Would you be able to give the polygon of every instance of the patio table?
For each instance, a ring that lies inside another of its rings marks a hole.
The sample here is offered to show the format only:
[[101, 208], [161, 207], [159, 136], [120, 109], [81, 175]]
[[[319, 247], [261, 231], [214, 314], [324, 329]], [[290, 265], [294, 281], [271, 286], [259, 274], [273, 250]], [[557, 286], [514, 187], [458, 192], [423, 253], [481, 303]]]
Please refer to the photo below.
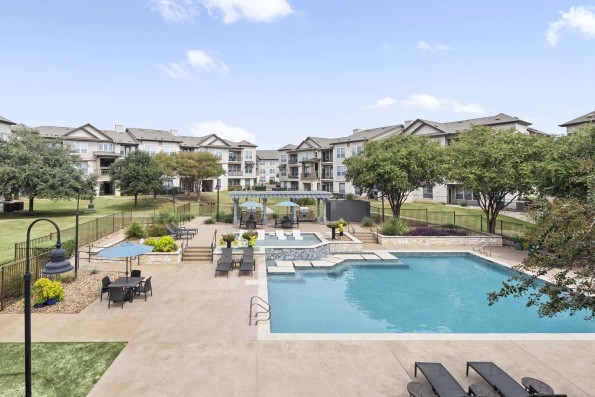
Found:
[[130, 297], [129, 302], [133, 303], [134, 294], [133, 292], [134, 288], [138, 286], [146, 277], [120, 277], [109, 285], [111, 287], [117, 287], [128, 288]]

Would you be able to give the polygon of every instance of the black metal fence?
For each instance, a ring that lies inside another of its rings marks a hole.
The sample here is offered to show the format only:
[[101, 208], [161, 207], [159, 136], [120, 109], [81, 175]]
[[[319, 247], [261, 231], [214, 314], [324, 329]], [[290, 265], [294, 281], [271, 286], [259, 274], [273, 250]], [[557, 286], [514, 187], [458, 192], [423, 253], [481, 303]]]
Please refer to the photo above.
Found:
[[[482, 215], [457, 214], [456, 211], [431, 211], [427, 209], [417, 209], [401, 208], [401, 218], [415, 221], [426, 224], [447, 225], [453, 225], [474, 231], [487, 232], [487, 218]], [[513, 222], [502, 220], [497, 220], [496, 225], [496, 234], [507, 237], [515, 237], [525, 231], [525, 224], [518, 222]], [[382, 208], [371, 208], [371, 218], [377, 222], [382, 222]], [[393, 216], [390, 208], [385, 208], [384, 215], [385, 220]]]
[[[4, 310], [6, 302], [9, 299], [22, 297], [24, 293], [24, 274], [26, 267], [26, 259], [20, 259], [0, 267], [0, 311]], [[42, 268], [50, 261], [50, 252], [47, 252], [40, 255], [30, 258], [30, 269], [32, 277], [32, 284], [36, 279], [40, 277]]]

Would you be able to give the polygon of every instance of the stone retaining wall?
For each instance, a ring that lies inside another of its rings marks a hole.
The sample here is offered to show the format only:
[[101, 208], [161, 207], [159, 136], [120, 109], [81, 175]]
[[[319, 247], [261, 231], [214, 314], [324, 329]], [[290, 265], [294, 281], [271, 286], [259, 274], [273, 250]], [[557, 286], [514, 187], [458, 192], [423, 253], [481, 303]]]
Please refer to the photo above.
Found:
[[182, 253], [181, 249], [179, 249], [175, 252], [155, 252], [144, 254], [140, 256], [140, 265], [172, 265], [180, 263], [182, 258], [181, 252]]
[[478, 236], [391, 236], [378, 235], [379, 243], [384, 246], [389, 247], [397, 247], [407, 245], [427, 246], [428, 247], [441, 245], [446, 246], [474, 246], [481, 242], [487, 243], [490, 246], [501, 246], [503, 245], [501, 236], [490, 235]]
[[344, 236], [350, 237], [351, 241], [344, 241], [332, 240], [329, 235], [327, 239], [329, 243], [330, 253], [334, 254], [337, 253], [347, 253], [345, 254], [354, 253], [361, 253], [363, 250], [363, 242], [356, 238], [352, 235], [350, 233], [344, 232]]

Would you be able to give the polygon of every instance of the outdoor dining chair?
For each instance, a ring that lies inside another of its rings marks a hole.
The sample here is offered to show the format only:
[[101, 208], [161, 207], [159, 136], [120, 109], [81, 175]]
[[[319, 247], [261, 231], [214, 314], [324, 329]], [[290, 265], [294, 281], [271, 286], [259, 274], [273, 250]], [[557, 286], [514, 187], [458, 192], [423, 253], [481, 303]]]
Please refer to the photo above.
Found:
[[152, 291], [151, 280], [152, 276], [150, 276], [139, 286], [134, 289], [137, 294], [144, 293], [144, 297], [146, 302], [147, 294], [149, 292], [151, 292], [151, 297], [152, 295]]
[[104, 293], [108, 293], [108, 297], [109, 295], [109, 286], [111, 283], [110, 277], [106, 276], [102, 279], [102, 287], [100, 297], [101, 302]]
[[130, 277], [141, 277], [141, 270], [137, 269], [133, 270], [131, 270]]
[[108, 298], [108, 309], [110, 308], [112, 300], [115, 304], [115, 302], [121, 301], [121, 308], [123, 308], [124, 300], [128, 299], [127, 294], [127, 292], [121, 287], [109, 287]]

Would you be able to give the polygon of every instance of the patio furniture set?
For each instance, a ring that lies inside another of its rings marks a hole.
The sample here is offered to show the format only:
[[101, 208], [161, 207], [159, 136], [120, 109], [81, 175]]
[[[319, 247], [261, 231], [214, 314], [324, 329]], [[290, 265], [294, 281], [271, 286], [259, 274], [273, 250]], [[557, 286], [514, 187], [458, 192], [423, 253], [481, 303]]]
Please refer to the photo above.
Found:
[[120, 277], [112, 282], [107, 276], [102, 279], [102, 286], [100, 300], [102, 300], [104, 293], [108, 293], [108, 308], [110, 308], [112, 302], [121, 302], [121, 307], [123, 309], [124, 301], [133, 302], [134, 296], [143, 293], [146, 302], [147, 294], [149, 291], [152, 297], [152, 287], [151, 282], [152, 276], [146, 278], [141, 276], [141, 270], [132, 270], [129, 277]]
[[218, 260], [217, 265], [215, 272], [215, 277], [220, 273], [225, 273], [228, 278], [229, 274], [229, 271], [234, 269], [236, 265], [239, 265], [239, 277], [243, 273], [250, 272], [251, 278], [255, 269], [254, 249], [251, 247], [244, 249], [242, 257], [239, 262], [236, 263], [232, 256], [233, 250], [232, 248], [222, 248], [222, 254], [220, 259]]
[[418, 382], [410, 382], [407, 386], [407, 390], [411, 397], [458, 397], [467, 396], [490, 397], [526, 397], [536, 395], [543, 397], [566, 397], [566, 394], [555, 394], [552, 388], [544, 382], [534, 378], [524, 377], [521, 381], [522, 385], [517, 382], [508, 374], [492, 362], [467, 362], [466, 376], [469, 376], [469, 368], [473, 369], [488, 383], [490, 387], [480, 384], [471, 384], [467, 392], [441, 363], [423, 362], [415, 362], [414, 376], [417, 377], [417, 369], [421, 371], [431, 386]]

